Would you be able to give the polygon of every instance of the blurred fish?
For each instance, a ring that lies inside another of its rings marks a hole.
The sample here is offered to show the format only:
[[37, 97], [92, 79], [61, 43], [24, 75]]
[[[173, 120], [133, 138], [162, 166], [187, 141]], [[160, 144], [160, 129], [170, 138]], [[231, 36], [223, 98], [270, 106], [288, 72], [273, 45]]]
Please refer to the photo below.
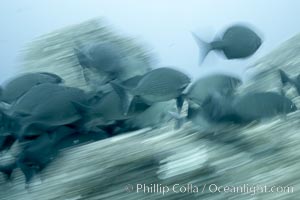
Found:
[[192, 84], [185, 96], [185, 98], [201, 105], [206, 98], [213, 93], [217, 92], [221, 94], [222, 95], [227, 96], [232, 95], [237, 87], [242, 84], [241, 80], [232, 76], [221, 74], [214, 74], [199, 79]]
[[40, 135], [36, 139], [29, 142], [25, 144], [23, 151], [17, 156], [16, 162], [5, 165], [0, 165], [0, 172], [4, 173], [8, 179], [9, 179], [14, 169], [19, 167], [25, 176], [26, 185], [28, 184], [35, 174], [43, 170], [58, 154], [59, 150], [77, 145], [91, 141], [95, 141], [107, 138], [106, 132], [83, 134], [79, 133], [77, 130], [67, 126], [61, 126], [50, 132]]
[[279, 69], [279, 72], [282, 84], [285, 85], [289, 83], [296, 88], [298, 95], [300, 95], [300, 74], [293, 78], [290, 78], [283, 70]]
[[74, 50], [80, 64], [83, 68], [88, 68], [97, 72], [107, 73], [107, 74], [113, 78], [117, 75], [120, 70], [121, 64], [121, 59], [122, 57], [120, 51], [116, 45], [110, 42], [100, 42], [96, 43], [91, 43], [83, 45], [78, 43]]
[[42, 72], [38, 72], [36, 73], [32, 73], [24, 74], [11, 80], [3, 87], [1, 96], [1, 100], [5, 102], [10, 104], [14, 101], [16, 100], [28, 91], [34, 86], [45, 83], [59, 83], [63, 82], [63, 79], [57, 75], [52, 73]]
[[[54, 84], [48, 83], [44, 83], [46, 84], [41, 84], [31, 88], [31, 89], [27, 92], [17, 101], [13, 104], [10, 110], [10, 114], [13, 115], [20, 114], [24, 113], [27, 114], [33, 111], [37, 105], [43, 104], [54, 96], [60, 95], [61, 94], [76, 98], [78, 98], [84, 100], [86, 97], [85, 93], [81, 90], [77, 88], [70, 87]], [[89, 95], [91, 99], [92, 98], [92, 94]]]
[[171, 101], [162, 102], [158, 102], [151, 105], [148, 109], [141, 113], [125, 121], [125, 126], [135, 129], [140, 129], [148, 127], [155, 128], [171, 120], [172, 118], [169, 114], [169, 112], [174, 112], [176, 111], [176, 107], [175, 103], [172, 99]]
[[274, 117], [280, 115], [287, 114], [296, 111], [297, 109], [296, 105], [290, 100], [286, 97], [276, 93], [272, 92], [258, 92], [232, 97], [224, 97], [216, 94], [212, 95], [206, 100], [201, 113], [207, 119], [211, 121], [218, 122], [230, 122], [242, 124]]
[[43, 170], [57, 155], [59, 149], [55, 146], [59, 143], [65, 138], [70, 135], [75, 134], [76, 130], [65, 126], [61, 126], [51, 133], [43, 134], [36, 139], [28, 143], [24, 148], [24, 149], [18, 157], [17, 159], [17, 163], [16, 167], [19, 167], [25, 176], [26, 185], [32, 179], [35, 173]]
[[175, 120], [175, 129], [179, 129], [185, 122], [190, 121], [195, 125], [203, 130], [211, 132], [212, 131], [217, 129], [222, 130], [222, 126], [220, 129], [220, 124], [225, 122], [226, 124], [226, 120], [222, 119], [225, 113], [222, 109], [225, 109], [220, 104], [218, 100], [210, 96], [200, 105], [198, 104], [193, 101], [189, 101], [188, 104], [187, 116], [183, 116], [178, 113], [174, 112], [169, 112], [169, 113]]
[[129, 109], [132, 102], [135, 98], [139, 98], [145, 102], [149, 104], [157, 102], [167, 101], [173, 99], [177, 99], [178, 107], [180, 110], [183, 102], [181, 96], [185, 88], [189, 85], [190, 81], [189, 77], [183, 73], [178, 71], [171, 68], [163, 67], [165, 68], [161, 68], [155, 69], [149, 72], [142, 77], [138, 83], [136, 87], [132, 88], [127, 87], [117, 83], [118, 82], [112, 82], [112, 86], [120, 97], [122, 101], [123, 105], [123, 111], [126, 115]]
[[200, 65], [206, 56], [211, 50], [215, 50], [222, 51], [225, 55], [227, 59], [234, 59], [245, 58], [250, 56], [255, 53], [262, 43], [261, 37], [250, 28], [243, 25], [234, 25], [227, 28], [223, 34], [220, 39], [207, 43], [203, 41], [194, 33], [192, 34], [198, 45], [200, 49], [200, 56], [199, 63]]
[[122, 85], [129, 88], [133, 88], [137, 86], [140, 81], [143, 77], [143, 75], [137, 75], [139, 76], [135, 76], [124, 81], [122, 81]]
[[90, 111], [91, 116], [96, 117], [101, 117], [106, 123], [111, 121], [122, 120], [127, 119], [137, 114], [142, 112], [147, 109], [150, 106], [146, 104], [141, 102], [137, 102], [133, 104], [131, 104], [131, 106], [128, 111], [127, 115], [124, 115], [122, 108], [122, 103], [120, 98], [116, 92], [115, 91], [111, 91], [105, 95], [96, 103], [87, 109], [91, 110]]
[[236, 114], [241, 117], [242, 121], [251, 121], [263, 119], [272, 117], [283, 114], [287, 114], [296, 111], [297, 109], [296, 105], [292, 101], [286, 97], [276, 93], [272, 92], [258, 92], [256, 93], [252, 93], [237, 97], [234, 101], [232, 106], [234, 109]]
[[215, 92], [205, 99], [200, 110], [198, 109], [194, 110], [189, 108], [188, 113], [188, 114], [194, 116], [198, 114], [196, 113], [200, 113], [202, 117], [208, 121], [213, 122], [221, 123], [225, 122], [238, 121], [236, 118], [238, 117], [235, 112], [233, 108], [232, 103], [234, 101], [234, 97], [232, 96], [224, 96], [217, 92]]
[[[19, 121], [19, 123], [22, 127], [18, 134], [19, 139], [25, 136], [30, 136], [40, 134], [39, 132], [35, 132], [27, 131], [29, 127], [33, 128], [37, 128], [39, 130], [46, 130], [49, 128], [69, 124], [78, 120], [82, 118], [83, 113], [80, 112], [73, 104], [73, 102], [76, 102], [84, 104], [88, 104], [88, 99], [86, 95], [81, 89], [75, 88], [60, 86], [62, 88], [52, 88], [52, 93], [48, 93], [46, 94], [48, 98], [43, 97], [43, 101], [34, 99], [35, 103], [30, 104], [27, 98], [32, 99], [34, 96], [26, 95], [23, 96], [24, 101], [17, 102], [19, 103], [24, 103], [25, 108], [19, 105], [19, 110], [14, 110], [13, 116], [15, 116]], [[38, 92], [35, 94], [39, 97], [38, 91], [41, 91], [40, 88], [45, 88], [43, 84], [32, 89]], [[31, 110], [27, 109], [31, 107]], [[44, 93], [44, 91], [41, 92]]]
[[141, 57], [133, 56], [126, 56], [122, 57], [122, 69], [118, 74], [118, 80], [123, 81], [136, 76], [140, 76], [143, 75], [152, 70], [151, 68], [151, 64], [147, 62], [146, 63], [144, 59], [141, 59]]

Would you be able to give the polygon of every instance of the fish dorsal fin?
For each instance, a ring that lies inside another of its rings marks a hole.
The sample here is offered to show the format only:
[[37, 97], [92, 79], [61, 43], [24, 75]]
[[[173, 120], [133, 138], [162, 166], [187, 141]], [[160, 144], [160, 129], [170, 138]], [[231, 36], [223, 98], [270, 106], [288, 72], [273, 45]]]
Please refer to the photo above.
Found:
[[47, 72], [41, 72], [39, 73], [47, 76], [50, 76], [57, 80], [59, 83], [64, 83], [64, 80], [59, 76], [53, 73]]
[[124, 115], [127, 115], [132, 104], [133, 98], [134, 100], [134, 95], [133, 95], [129, 92], [129, 88], [127, 88], [121, 85], [115, 81], [110, 82], [111, 85], [120, 98], [122, 103], [122, 110]]
[[278, 70], [279, 72], [282, 84], [284, 85], [291, 81], [288, 75], [281, 69]]

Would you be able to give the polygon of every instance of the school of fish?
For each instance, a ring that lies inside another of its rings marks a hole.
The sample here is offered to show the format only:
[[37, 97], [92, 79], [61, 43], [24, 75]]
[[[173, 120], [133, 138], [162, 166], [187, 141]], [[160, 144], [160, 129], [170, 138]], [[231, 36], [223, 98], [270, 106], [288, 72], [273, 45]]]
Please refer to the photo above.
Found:
[[[153, 69], [141, 75], [125, 80], [122, 76], [122, 67], [127, 67], [122, 62], [122, 53], [118, 51], [118, 45], [101, 41], [95, 44], [86, 44], [82, 41], [77, 41], [74, 52], [83, 70], [88, 70], [94, 73], [106, 76], [106, 80], [96, 86], [95, 90], [88, 92], [78, 88], [66, 86], [62, 77], [52, 73], [44, 72], [22, 74], [9, 80], [0, 89], [0, 100], [2, 104], [0, 110], [0, 151], [8, 151], [15, 142], [22, 144], [22, 150], [16, 158], [10, 163], [0, 163], [0, 172], [9, 180], [15, 169], [20, 168], [25, 177], [26, 184], [30, 183], [34, 175], [44, 169], [49, 163], [53, 161], [61, 149], [67, 148], [86, 143], [100, 140], [130, 131], [149, 127], [156, 128], [171, 120], [176, 120], [176, 129], [180, 129], [183, 123], [191, 120], [195, 126], [211, 125], [222, 124], [246, 124], [288, 114], [297, 110], [296, 105], [282, 93], [268, 92], [254, 92], [243, 94], [236, 94], [237, 88], [244, 83], [237, 77], [218, 73], [203, 77], [192, 82], [190, 77], [174, 67], [164, 67]], [[199, 46], [200, 56], [199, 60], [200, 64], [210, 51], [222, 52], [227, 59], [244, 59], [254, 54], [259, 48], [264, 40], [250, 28], [236, 23], [225, 30], [221, 37], [209, 43], [204, 42], [195, 33], [191, 33]], [[292, 78], [282, 70], [278, 70], [283, 85], [290, 84], [300, 93], [300, 76]], [[182, 108], [185, 101], [188, 105], [187, 116], [182, 116]]]

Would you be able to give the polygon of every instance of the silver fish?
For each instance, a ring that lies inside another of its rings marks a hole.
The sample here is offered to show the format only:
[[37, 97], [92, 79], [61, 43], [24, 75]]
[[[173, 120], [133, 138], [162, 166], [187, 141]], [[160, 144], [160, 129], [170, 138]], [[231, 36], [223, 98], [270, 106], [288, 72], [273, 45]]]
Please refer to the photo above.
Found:
[[[35, 134], [40, 134], [40, 132], [33, 132], [27, 131], [28, 128], [33, 126], [35, 128], [39, 130], [46, 130], [49, 128], [72, 123], [82, 118], [83, 113], [80, 112], [73, 104], [73, 102], [76, 102], [84, 104], [88, 104], [88, 99], [83, 91], [79, 89], [75, 88], [61, 86], [59, 87], [51, 87], [52, 93], [49, 93], [49, 85], [45, 87], [45, 85], [36, 86], [31, 90], [35, 90], [27, 92], [30, 94], [24, 95], [20, 102], [16, 103], [18, 110], [15, 106], [12, 114], [15, 118], [19, 120], [20, 124], [23, 127], [18, 132], [18, 136], [21, 138], [28, 135]], [[34, 103], [30, 103], [30, 99], [37, 96], [41, 96], [46, 93], [47, 98], [43, 97], [40, 99], [34, 99]], [[44, 88], [45, 90], [40, 89]]]
[[192, 101], [201, 105], [206, 98], [213, 93], [217, 92], [221, 94], [222, 95], [227, 96], [232, 95], [237, 87], [241, 85], [242, 81], [239, 79], [235, 77], [227, 75], [221, 74], [214, 74], [204, 77], [200, 78], [193, 83], [186, 94], [185, 93], [185, 98], [188, 100]]
[[125, 126], [127, 126], [130, 128], [144, 128], [149, 127], [153, 128], [165, 123], [171, 120], [172, 116], [168, 113], [171, 111], [175, 111], [176, 110], [176, 106], [174, 101], [172, 100], [170, 101], [162, 102], [158, 102], [151, 105], [148, 109], [141, 113], [127, 120], [126, 119]]
[[39, 72], [35, 73], [32, 73], [24, 74], [15, 78], [11, 80], [7, 83], [5, 85], [2, 89], [1, 100], [5, 102], [10, 104], [16, 100], [24, 94], [34, 86], [45, 83], [62, 83], [63, 79], [57, 75], [52, 73], [44, 72]]
[[[41, 84], [33, 87], [14, 103], [10, 109], [10, 115], [13, 115], [19, 113], [30, 113], [36, 106], [41, 104], [48, 100], [53, 95], [61, 92], [64, 93], [75, 94], [76, 91], [79, 91], [79, 89], [75, 88], [68, 87], [60, 85], [48, 83], [44, 83], [46, 84]], [[77, 96], [83, 95], [82, 94], [82, 93], [78, 92]], [[71, 93], [67, 92], [71, 90]], [[81, 96], [82, 99], [85, 96]]]
[[142, 112], [148, 108], [149, 107], [147, 104], [143, 103], [138, 103], [132, 104], [132, 106], [129, 110], [128, 114], [124, 115], [122, 108], [122, 103], [120, 98], [116, 92], [115, 91], [111, 91], [111, 92], [107, 94], [102, 98], [95, 104], [91, 106], [92, 112], [96, 114], [97, 116], [102, 117], [105, 121], [109, 121], [122, 120], [127, 119], [137, 114]]
[[[126, 87], [119, 84], [115, 82], [112, 82], [112, 86], [121, 98], [123, 105], [123, 110], [125, 114], [127, 113], [132, 101], [135, 97], [149, 104], [166, 101], [173, 99], [183, 100], [179, 97], [181, 97], [183, 90], [188, 86], [190, 82], [190, 78], [188, 76], [181, 72], [171, 68], [163, 67], [165, 68], [161, 68], [155, 69], [147, 73], [141, 78], [136, 87], [132, 88]], [[182, 102], [178, 103], [182, 106]]]
[[116, 45], [110, 42], [98, 42], [100, 43], [87, 44], [83, 45], [78, 43], [78, 47], [75, 48], [75, 53], [81, 66], [85, 68], [93, 69], [99, 72], [105, 72], [103, 73], [113, 74], [117, 73], [120, 69], [121, 63], [121, 56], [122, 58], [120, 51]]

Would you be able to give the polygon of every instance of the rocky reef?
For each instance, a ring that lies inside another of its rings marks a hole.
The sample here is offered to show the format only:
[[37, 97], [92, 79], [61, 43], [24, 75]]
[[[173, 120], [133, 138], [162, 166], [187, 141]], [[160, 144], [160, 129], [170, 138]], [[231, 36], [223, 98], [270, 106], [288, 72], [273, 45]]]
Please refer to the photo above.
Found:
[[[116, 199], [206, 199], [210, 200], [225, 199], [237, 199], [285, 200], [298, 199], [300, 185], [299, 181], [300, 177], [300, 137], [299, 133], [300, 125], [300, 111], [285, 116], [259, 123], [253, 123], [247, 126], [232, 126], [224, 128], [220, 131], [207, 131], [188, 122], [178, 130], [173, 129], [174, 125], [173, 121], [159, 128], [153, 129], [145, 129], [123, 134], [107, 139], [65, 150], [34, 182], [28, 190], [24, 189], [24, 180], [19, 171], [13, 174], [13, 182], [6, 183], [0, 176], [0, 199], [11, 200], [32, 200], [47, 199], [51, 200]], [[94, 21], [82, 25], [82, 32], [75, 32], [65, 29], [63, 34], [59, 31], [41, 38], [33, 43], [25, 60], [26, 71], [46, 69], [67, 78], [70, 85], [86, 88], [83, 79], [77, 79], [80, 73], [76, 61], [71, 52], [71, 41], [65, 48], [57, 45], [64, 42], [66, 38], [82, 35], [92, 31], [89, 27], [94, 27]], [[241, 88], [239, 92], [275, 90], [282, 87], [277, 69], [281, 68], [291, 75], [298, 75], [300, 58], [298, 52], [300, 45], [300, 36], [297, 35], [266, 56], [258, 60], [251, 68], [255, 73]], [[147, 55], [141, 47], [135, 47], [131, 54], [140, 58], [146, 66], [150, 66], [151, 56]], [[112, 33], [100, 29], [104, 32], [101, 37], [110, 37]], [[292, 97], [294, 102], [298, 100], [297, 96], [287, 93]], [[130, 43], [122, 42], [125, 46]], [[69, 67], [64, 67], [67, 62]]]

